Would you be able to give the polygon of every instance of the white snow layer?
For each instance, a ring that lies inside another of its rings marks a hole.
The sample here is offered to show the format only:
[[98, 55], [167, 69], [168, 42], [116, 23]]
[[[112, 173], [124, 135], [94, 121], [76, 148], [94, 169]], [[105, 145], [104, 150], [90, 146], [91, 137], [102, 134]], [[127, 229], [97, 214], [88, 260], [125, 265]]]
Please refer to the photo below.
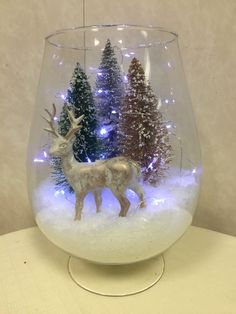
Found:
[[81, 221], [74, 220], [74, 196], [66, 196], [63, 191], [55, 191], [54, 185], [49, 180], [43, 181], [35, 192], [33, 201], [36, 212], [36, 220], [39, 227], [46, 237], [59, 247], [73, 255], [90, 261], [107, 264], [122, 264], [135, 262], [147, 259], [164, 251], [180, 237], [191, 223], [192, 219], [192, 214], [196, 206], [198, 191], [198, 186], [193, 175], [189, 172], [185, 171], [181, 176], [173, 176], [167, 179], [164, 183], [157, 187], [152, 187], [144, 184], [145, 197], [147, 205], [146, 208], [139, 208], [138, 199], [135, 193], [131, 191], [126, 192], [131, 202], [131, 206], [129, 211], [127, 217], [118, 217], [120, 207], [118, 202], [109, 189], [104, 189], [102, 209], [101, 213], [96, 213], [94, 200], [92, 194], [88, 195], [85, 200], [83, 213]]

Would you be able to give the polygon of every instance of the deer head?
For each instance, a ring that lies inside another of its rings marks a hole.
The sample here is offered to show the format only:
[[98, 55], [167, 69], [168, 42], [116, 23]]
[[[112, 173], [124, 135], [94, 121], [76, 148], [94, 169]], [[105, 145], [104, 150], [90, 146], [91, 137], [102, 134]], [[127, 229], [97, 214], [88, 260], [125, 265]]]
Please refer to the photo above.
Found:
[[79, 116], [81, 117], [75, 118], [73, 112], [67, 108], [67, 111], [71, 126], [67, 133], [63, 138], [63, 136], [59, 134], [58, 130], [56, 128], [55, 124], [56, 108], [54, 103], [53, 105], [53, 109], [51, 113], [48, 109], [45, 109], [45, 110], [49, 117], [49, 121], [47, 118], [43, 117], [46, 122], [48, 123], [49, 127], [50, 128], [45, 128], [44, 130], [48, 132], [54, 136], [53, 144], [51, 146], [49, 152], [50, 155], [56, 157], [62, 157], [68, 155], [72, 150], [72, 146], [74, 139], [75, 133], [79, 131], [82, 127], [79, 123], [81, 122], [84, 117], [84, 115]]

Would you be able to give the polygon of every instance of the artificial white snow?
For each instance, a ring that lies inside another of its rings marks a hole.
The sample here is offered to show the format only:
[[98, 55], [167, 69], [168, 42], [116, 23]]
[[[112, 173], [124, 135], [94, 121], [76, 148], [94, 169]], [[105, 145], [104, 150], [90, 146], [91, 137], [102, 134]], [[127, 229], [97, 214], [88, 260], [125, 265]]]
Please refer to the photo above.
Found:
[[139, 208], [138, 199], [134, 192], [128, 191], [127, 195], [131, 202], [131, 207], [128, 213], [127, 217], [118, 217], [120, 207], [118, 201], [107, 188], [103, 192], [103, 208], [100, 213], [96, 213], [93, 195], [88, 195], [85, 200], [82, 221], [74, 221], [74, 197], [70, 195], [66, 196], [63, 191], [55, 191], [54, 186], [49, 180], [43, 181], [34, 194], [34, 206], [36, 210], [36, 220], [39, 227], [49, 240], [64, 250], [75, 256], [99, 263], [116, 264], [130, 263], [140, 261], [156, 255], [164, 251], [180, 237], [191, 223], [192, 219], [192, 213], [196, 206], [198, 191], [198, 186], [193, 175], [189, 172], [185, 172], [182, 176], [173, 176], [157, 187], [152, 187], [144, 184], [146, 200], [146, 208]]

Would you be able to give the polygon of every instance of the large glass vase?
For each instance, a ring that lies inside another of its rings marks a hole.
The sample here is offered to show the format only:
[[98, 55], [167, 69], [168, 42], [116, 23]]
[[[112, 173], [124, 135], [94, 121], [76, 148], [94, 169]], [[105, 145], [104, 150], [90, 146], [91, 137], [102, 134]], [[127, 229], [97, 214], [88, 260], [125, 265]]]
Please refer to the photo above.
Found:
[[182, 236], [191, 223], [197, 202], [201, 172], [199, 145], [189, 94], [178, 45], [178, 35], [161, 28], [125, 25], [109, 25], [107, 26], [92, 26], [59, 31], [47, 37], [45, 41], [45, 47], [28, 149], [28, 183], [30, 199], [38, 227], [49, 240], [72, 256], [98, 264], [115, 265], [132, 264], [150, 259], [161, 254]]

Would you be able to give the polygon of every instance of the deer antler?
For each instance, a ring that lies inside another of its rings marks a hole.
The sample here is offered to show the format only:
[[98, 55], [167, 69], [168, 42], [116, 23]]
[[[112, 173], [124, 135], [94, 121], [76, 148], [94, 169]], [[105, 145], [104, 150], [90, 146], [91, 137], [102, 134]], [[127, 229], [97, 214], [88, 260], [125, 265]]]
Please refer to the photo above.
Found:
[[82, 115], [77, 118], [76, 119], [72, 111], [67, 108], [66, 110], [67, 110], [69, 121], [70, 119], [71, 126], [70, 130], [68, 132], [65, 136], [65, 137], [68, 141], [74, 134], [75, 133], [83, 127], [80, 125], [79, 124], [82, 120], [84, 117], [84, 115]]
[[[67, 108], [66, 108], [71, 125], [71, 127], [68, 132], [64, 137], [65, 139], [70, 140], [71, 138], [74, 134], [75, 133], [83, 127], [79, 124], [82, 120], [84, 117], [84, 115], [79, 116], [81, 117], [75, 118], [73, 112]], [[56, 113], [56, 108], [54, 103], [53, 106], [52, 114], [48, 109], [45, 109], [46, 113], [49, 115], [50, 119], [48, 120], [47, 118], [43, 117], [44, 120], [49, 124], [50, 128], [45, 128], [44, 130], [52, 134], [57, 137], [61, 137], [61, 136], [56, 129], [55, 125], [54, 120]]]
[[53, 109], [52, 113], [47, 109], [45, 109], [46, 113], [49, 115], [50, 119], [51, 120], [49, 120], [44, 117], [41, 117], [49, 124], [50, 128], [44, 128], [44, 130], [52, 134], [57, 137], [60, 137], [60, 135], [56, 129], [55, 126], [54, 122], [54, 118], [56, 114], [56, 108], [54, 102], [53, 105]]

